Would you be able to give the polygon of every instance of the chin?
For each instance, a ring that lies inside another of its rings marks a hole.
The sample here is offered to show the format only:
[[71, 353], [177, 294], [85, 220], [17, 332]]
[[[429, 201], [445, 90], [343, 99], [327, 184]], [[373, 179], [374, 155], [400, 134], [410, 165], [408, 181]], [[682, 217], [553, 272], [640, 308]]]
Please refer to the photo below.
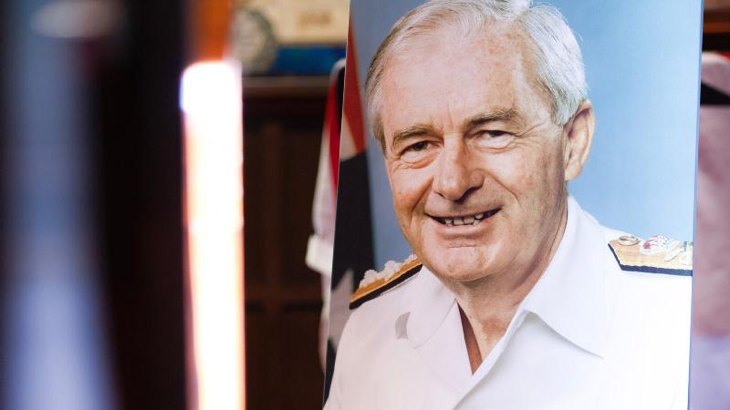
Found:
[[430, 257], [420, 258], [433, 273], [442, 278], [459, 282], [466, 283], [476, 281], [484, 278], [490, 275], [494, 270], [496, 261], [483, 249], [467, 248], [451, 248], [436, 252], [431, 252]]

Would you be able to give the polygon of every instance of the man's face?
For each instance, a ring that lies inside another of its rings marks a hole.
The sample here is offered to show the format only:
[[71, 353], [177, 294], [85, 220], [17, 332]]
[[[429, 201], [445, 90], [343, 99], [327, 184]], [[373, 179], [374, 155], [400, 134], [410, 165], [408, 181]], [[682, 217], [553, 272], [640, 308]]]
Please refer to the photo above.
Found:
[[504, 28], [496, 28], [480, 38], [464, 41], [443, 32], [416, 40], [408, 50], [390, 59], [381, 87], [381, 115], [385, 140], [385, 161], [400, 227], [419, 258], [440, 277], [465, 283], [505, 272], [524, 276], [548, 258], [565, 214], [565, 138], [562, 128], [553, 123], [547, 93], [538, 88], [525, 54], [523, 35]]

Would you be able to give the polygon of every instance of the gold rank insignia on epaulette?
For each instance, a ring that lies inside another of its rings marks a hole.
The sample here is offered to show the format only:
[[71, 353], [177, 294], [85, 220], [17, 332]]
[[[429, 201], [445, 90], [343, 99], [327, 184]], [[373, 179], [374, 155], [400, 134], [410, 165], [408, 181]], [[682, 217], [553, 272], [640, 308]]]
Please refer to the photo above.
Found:
[[400, 264], [393, 261], [387, 262], [383, 271], [379, 272], [372, 270], [367, 271], [359, 285], [358, 289], [352, 294], [349, 305], [350, 309], [355, 309], [364, 303], [377, 297], [386, 291], [389, 290], [413, 276], [420, 271], [422, 264], [415, 255], [412, 255]]
[[668, 274], [686, 276], [692, 276], [692, 266], [693, 244], [689, 242], [682, 242], [662, 236], [657, 235], [644, 240], [632, 235], [625, 235], [609, 242], [609, 247], [623, 271], [629, 271]]

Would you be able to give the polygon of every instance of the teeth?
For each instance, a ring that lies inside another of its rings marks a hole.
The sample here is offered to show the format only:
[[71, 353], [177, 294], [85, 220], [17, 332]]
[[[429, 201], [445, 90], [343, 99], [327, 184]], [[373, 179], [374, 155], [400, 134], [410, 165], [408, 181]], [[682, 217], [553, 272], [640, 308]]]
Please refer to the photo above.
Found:
[[495, 211], [484, 212], [471, 216], [448, 218], [442, 218], [438, 220], [447, 226], [452, 226], [471, 225], [476, 226], [480, 221], [493, 215], [496, 213], [496, 209]]

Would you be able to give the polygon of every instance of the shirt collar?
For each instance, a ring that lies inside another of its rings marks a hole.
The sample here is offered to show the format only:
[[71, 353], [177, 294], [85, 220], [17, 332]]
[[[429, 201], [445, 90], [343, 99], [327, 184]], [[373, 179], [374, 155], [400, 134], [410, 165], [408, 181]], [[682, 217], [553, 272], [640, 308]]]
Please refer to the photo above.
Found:
[[[525, 310], [534, 313], [555, 331], [577, 346], [599, 356], [603, 356], [605, 352], [608, 322], [608, 307], [605, 278], [602, 272], [602, 259], [605, 243], [600, 225], [588, 214], [584, 212], [573, 198], [568, 197], [568, 218], [565, 231], [557, 250], [547, 269], [517, 310], [516, 316]], [[403, 300], [402, 310], [410, 312], [407, 327], [407, 336], [412, 346], [418, 347], [425, 343], [438, 329], [446, 319], [455, 300], [453, 295], [425, 265], [414, 279], [411, 290]]]
[[608, 300], [606, 292], [606, 279], [603, 273], [603, 256], [606, 246], [601, 226], [588, 214], [584, 212], [573, 198], [568, 197], [568, 220], [562, 240], [554, 256], [547, 269], [523, 302], [517, 313], [524, 310], [534, 313], [555, 331], [574, 344], [594, 354], [601, 356], [605, 355], [608, 324]]

